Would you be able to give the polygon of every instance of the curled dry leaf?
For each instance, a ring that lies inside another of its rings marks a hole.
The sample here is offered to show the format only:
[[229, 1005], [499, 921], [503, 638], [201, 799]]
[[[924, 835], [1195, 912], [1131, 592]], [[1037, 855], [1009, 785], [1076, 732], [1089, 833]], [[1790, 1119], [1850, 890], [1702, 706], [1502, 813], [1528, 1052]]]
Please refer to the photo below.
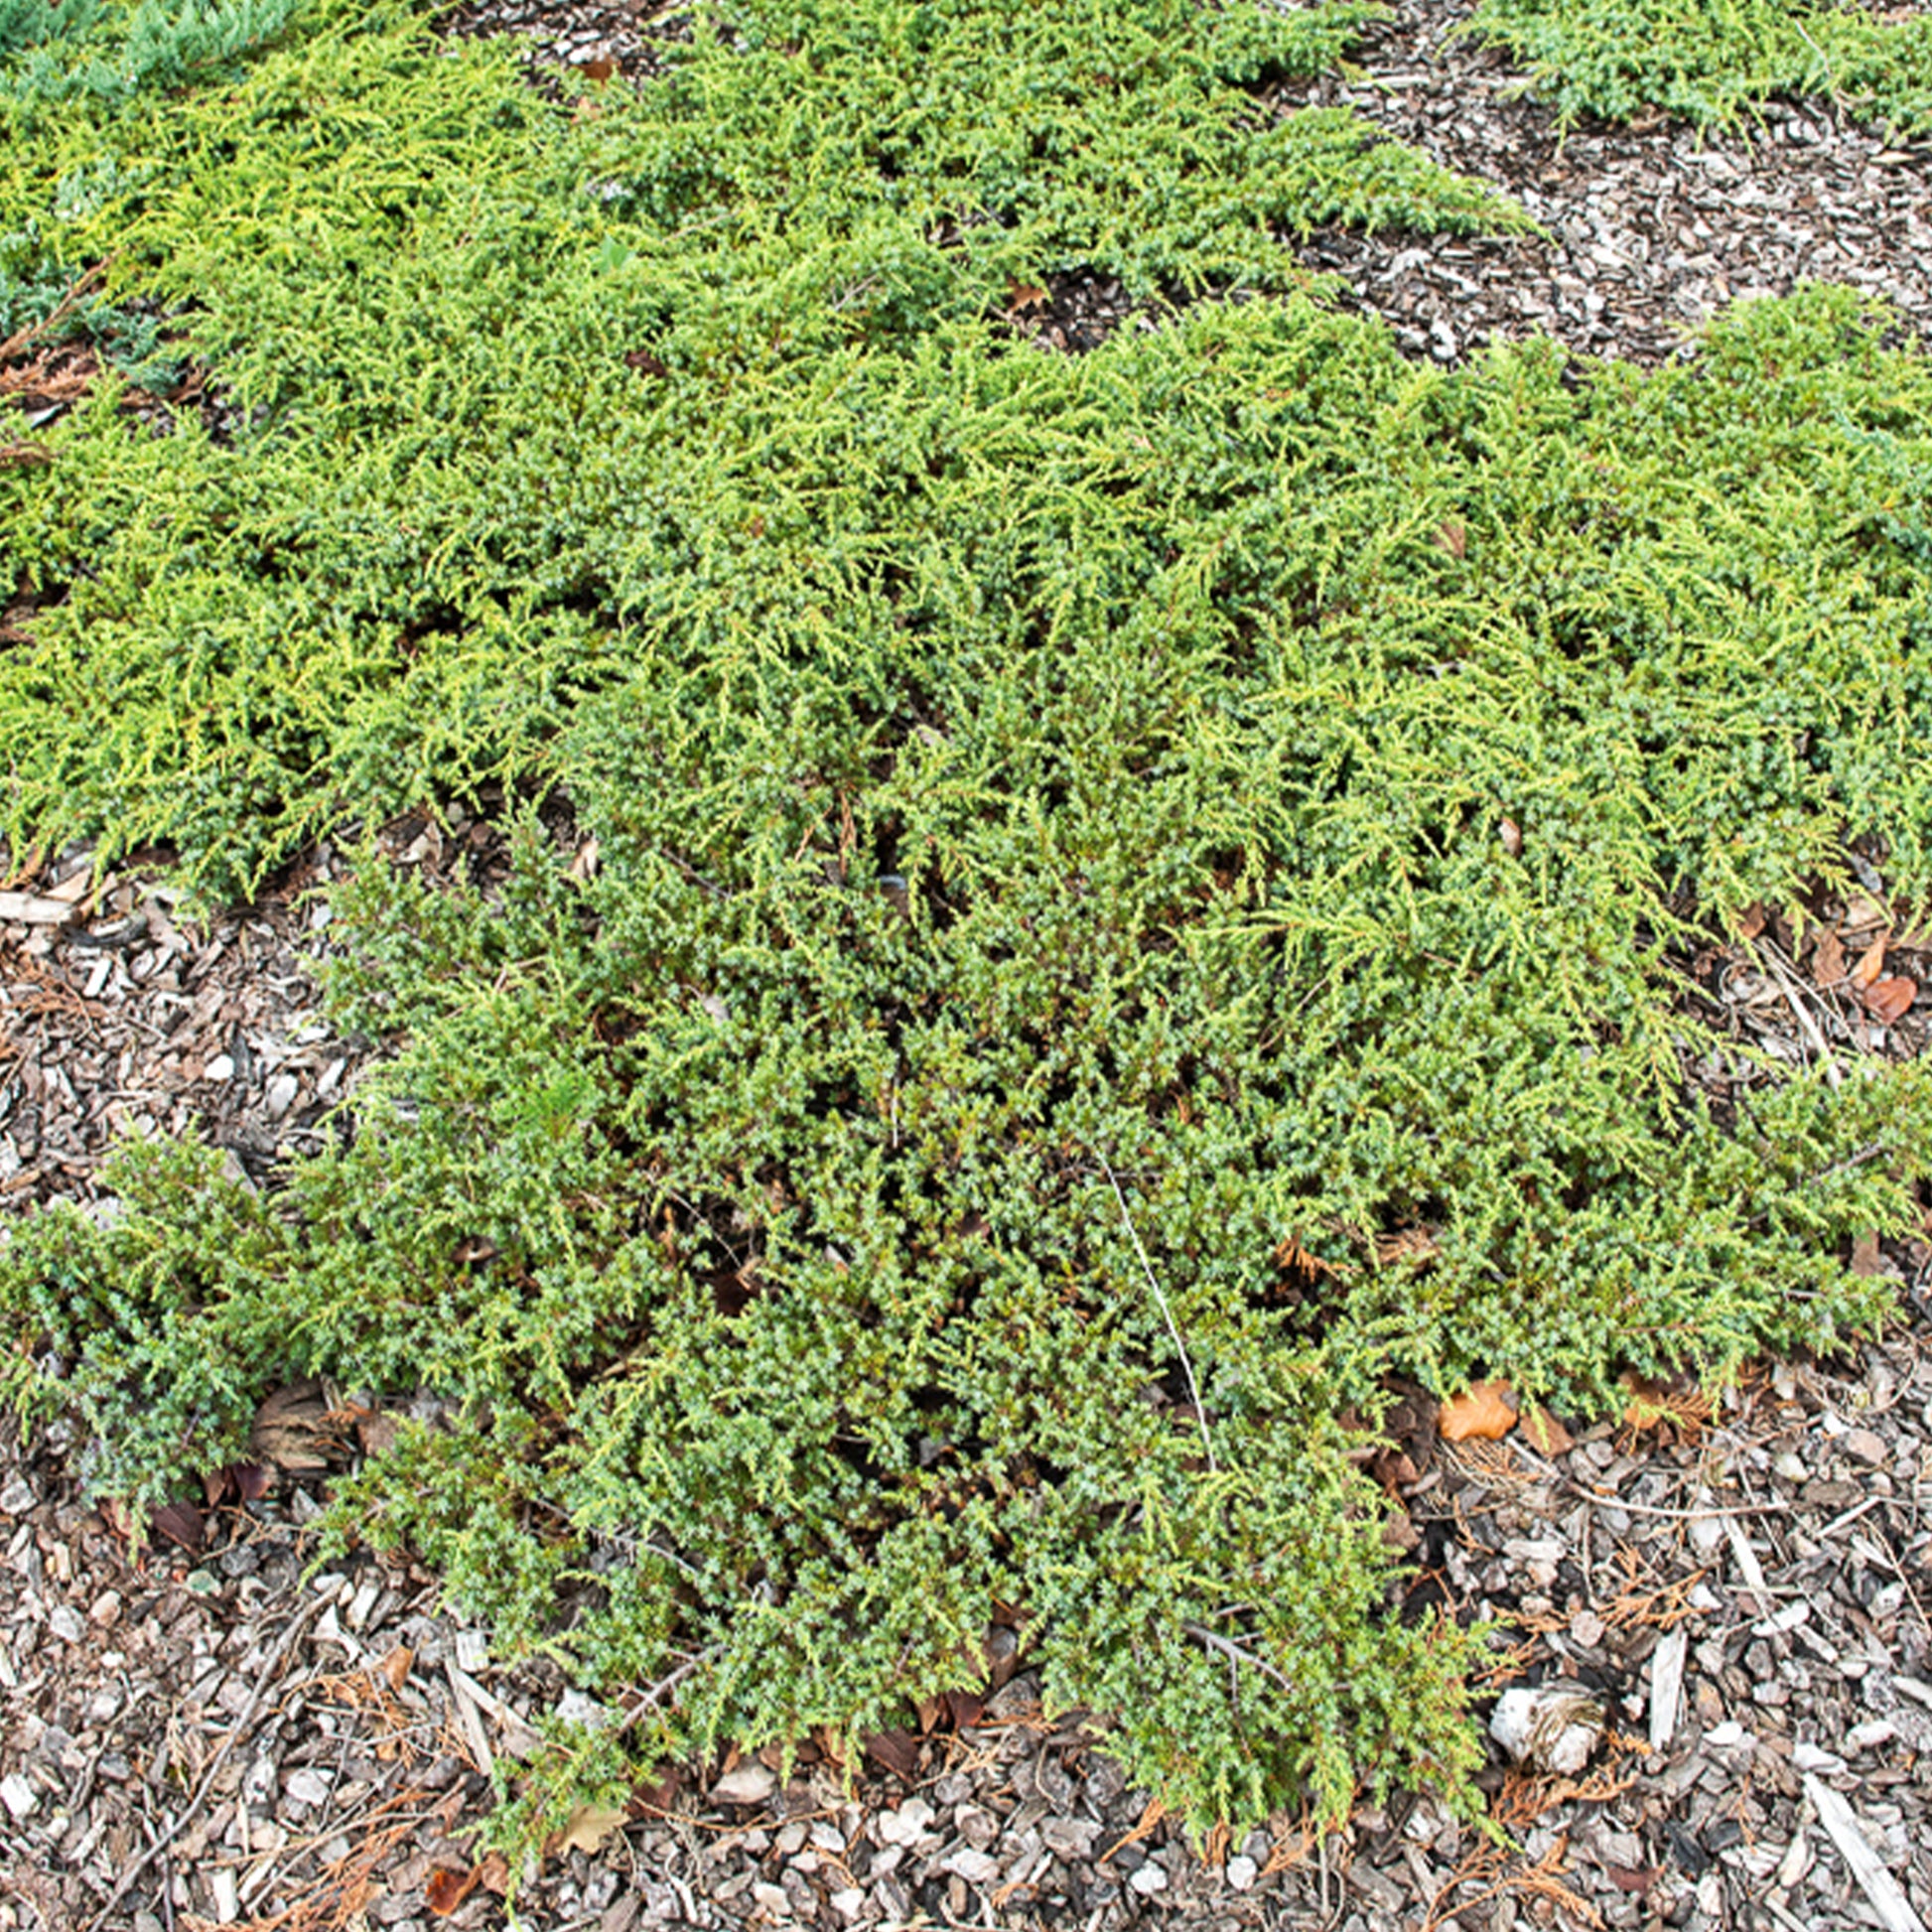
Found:
[[1889, 934], [1881, 932], [1863, 953], [1851, 971], [1852, 986], [1862, 994], [1883, 976], [1884, 963]]
[[1436, 537], [1438, 546], [1459, 561], [1465, 556], [1467, 544], [1466, 526], [1459, 520], [1451, 517], [1446, 519], [1439, 525]]
[[449, 1916], [458, 1910], [478, 1884], [481, 1874], [481, 1867], [474, 1866], [465, 1873], [448, 1868], [436, 1868], [430, 1873], [425, 1885], [425, 1898], [431, 1912], [438, 1916]]
[[1769, 916], [1768, 910], [1760, 901], [1745, 908], [1739, 919], [1738, 930], [1739, 936], [1747, 940], [1756, 938], [1765, 930]]
[[400, 1693], [413, 1665], [414, 1653], [409, 1647], [399, 1645], [392, 1649], [381, 1661], [379, 1668], [393, 1692]]
[[1520, 856], [1523, 849], [1523, 834], [1518, 824], [1512, 818], [1504, 817], [1499, 822], [1498, 832], [1501, 843], [1506, 853], [1512, 857]]
[[1500, 1440], [1517, 1424], [1518, 1410], [1507, 1384], [1496, 1380], [1478, 1383], [1444, 1404], [1437, 1418], [1437, 1430], [1442, 1439], [1450, 1443], [1468, 1440]]
[[1917, 981], [1901, 976], [1893, 976], [1878, 980], [1863, 990], [1862, 997], [1864, 1007], [1872, 1019], [1885, 1026], [1894, 1025], [1910, 1009], [1918, 991]]

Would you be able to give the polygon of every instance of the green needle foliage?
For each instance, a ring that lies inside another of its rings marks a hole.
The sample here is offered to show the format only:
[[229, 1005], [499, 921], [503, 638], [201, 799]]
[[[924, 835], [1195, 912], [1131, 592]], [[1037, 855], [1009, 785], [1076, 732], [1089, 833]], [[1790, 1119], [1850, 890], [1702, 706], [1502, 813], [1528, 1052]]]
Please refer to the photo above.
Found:
[[1932, 18], [1921, 13], [1889, 18], [1860, 0], [1481, 0], [1466, 30], [1505, 47], [1528, 67], [1531, 78], [1570, 124], [1586, 113], [1624, 121], [1656, 107], [1701, 124], [1734, 125], [1775, 96], [1824, 96], [1902, 135], [1932, 130]]
[[[1356, 10], [897, 4], [729, 7], [663, 83], [573, 113], [520, 90], [500, 55], [435, 47], [404, 18], [326, 18], [186, 101], [94, 100], [0, 206], [45, 272], [106, 254], [237, 400], [243, 428], [136, 434], [104, 382], [34, 469], [0, 473], [0, 535], [44, 607], [0, 671], [12, 835], [171, 841], [205, 892], [240, 889], [326, 826], [498, 783], [569, 801], [594, 874], [525, 814], [506, 888], [432, 890], [369, 854], [338, 900], [337, 1020], [392, 1045], [334, 1148], [258, 1198], [194, 1145], [129, 1149], [114, 1221], [42, 1215], [0, 1249], [6, 1392], [26, 1418], [77, 1411], [96, 1487], [140, 1498], [239, 1451], [254, 1402], [292, 1374], [448, 1399], [337, 1494], [333, 1533], [411, 1542], [510, 1646], [544, 1646], [633, 1717], [626, 1730], [563, 1737], [521, 1823], [661, 1753], [891, 1725], [912, 1700], [977, 1681], [988, 1614], [1017, 1604], [1051, 1697], [1106, 1713], [1131, 1771], [1201, 1822], [1422, 1778], [1466, 1794], [1465, 1638], [1392, 1615], [1377, 1497], [1349, 1460], [1394, 1369], [1448, 1390], [1480, 1371], [1587, 1405], [1625, 1368], [1725, 1376], [1756, 1349], [1831, 1342], [1886, 1307], [1839, 1258], [1856, 1232], [1908, 1226], [1932, 1142], [1932, 1092], [1898, 1067], [1830, 1087], [1736, 1046], [1686, 1009], [1677, 961], [1758, 899], [1791, 906], [1864, 835], [1903, 896], [1930, 887], [1932, 371], [1842, 292], [1740, 310], [1686, 366], [1574, 375], [1541, 344], [1450, 373], [1406, 366], [1379, 326], [1324, 313], [1274, 236], [1342, 213], [1452, 228], [1509, 210], [1332, 116], [1269, 123], [1241, 84], [1333, 56]], [[1029, 348], [996, 318], [1013, 290], [1085, 265], [1195, 303], [1074, 359]]]

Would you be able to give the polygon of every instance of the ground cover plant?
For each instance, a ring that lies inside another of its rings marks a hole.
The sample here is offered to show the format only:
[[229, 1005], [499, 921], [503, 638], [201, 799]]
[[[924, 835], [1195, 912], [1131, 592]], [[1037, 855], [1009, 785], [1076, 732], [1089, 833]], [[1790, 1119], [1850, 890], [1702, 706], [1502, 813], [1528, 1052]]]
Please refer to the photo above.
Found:
[[[544, 1646], [615, 1705], [617, 1725], [568, 1738], [525, 1816], [674, 1752], [890, 1727], [915, 1700], [979, 1682], [988, 1616], [1021, 1613], [1050, 1695], [1106, 1713], [1132, 1771], [1200, 1822], [1469, 1769], [1460, 1636], [1391, 1614], [1379, 1498], [1350, 1457], [1397, 1372], [1447, 1392], [1483, 1373], [1588, 1407], [1625, 1371], [1725, 1376], [1755, 1350], [1822, 1343], [1883, 1315], [1884, 1288], [1845, 1265], [1855, 1236], [1914, 1224], [1932, 1118], [1918, 1072], [1877, 1062], [1835, 1085], [1734, 1044], [1684, 996], [1682, 959], [1864, 858], [1904, 907], [1932, 889], [1924, 650], [1932, 618], [1932, 371], [1844, 291], [1740, 309], [1691, 361], [1645, 378], [1527, 345], [1449, 372], [1406, 365], [1378, 325], [1326, 312], [1278, 237], [1337, 217], [1447, 230], [1511, 222], [1508, 205], [1332, 113], [1270, 121], [1252, 89], [1339, 55], [1362, 10], [746, 4], [722, 8], [663, 80], [551, 106], [494, 51], [440, 45], [407, 13], [319, 8], [193, 88], [0, 99], [0, 138], [34, 162], [0, 188], [16, 292], [109, 263], [101, 301], [167, 322], [165, 346], [229, 400], [157, 436], [110, 371], [0, 480], [0, 539], [38, 613], [0, 664], [9, 837], [168, 843], [205, 895], [241, 893], [323, 831], [488, 788], [525, 801], [506, 887], [432, 891], [369, 851], [338, 902], [337, 1018], [393, 1047], [326, 1153], [258, 1196], [195, 1145], [129, 1149], [118, 1217], [37, 1216], [0, 1249], [7, 1393], [26, 1420], [76, 1411], [98, 1489], [143, 1500], [239, 1453], [255, 1402], [291, 1375], [448, 1400], [337, 1494], [333, 1533], [411, 1542], [509, 1645]], [[1030, 348], [1007, 316], [1059, 273], [1118, 274], [1148, 313], [1084, 358]]]
[[1467, 30], [1509, 49], [1569, 121], [1587, 113], [1619, 120], [1655, 109], [1708, 125], [1745, 121], [1772, 96], [1822, 96], [1903, 135], [1923, 135], [1932, 125], [1932, 16], [1903, 10], [1889, 16], [1857, 0], [1814, 0], [1808, 5], [1782, 0], [1481, 0]]

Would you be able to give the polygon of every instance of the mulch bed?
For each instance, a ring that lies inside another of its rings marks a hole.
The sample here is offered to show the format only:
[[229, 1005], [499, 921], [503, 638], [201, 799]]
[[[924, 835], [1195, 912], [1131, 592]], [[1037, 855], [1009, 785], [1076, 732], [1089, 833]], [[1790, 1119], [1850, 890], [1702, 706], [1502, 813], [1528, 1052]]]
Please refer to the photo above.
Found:
[[[1901, 1277], [1901, 1325], [1849, 1359], [1772, 1367], [1711, 1411], [1666, 1392], [1648, 1422], [1453, 1446], [1436, 1442], [1426, 1402], [1404, 1409], [1400, 1481], [1418, 1568], [1399, 1615], [1446, 1609], [1497, 1627], [1492, 1691], [1570, 1687], [1599, 1707], [1602, 1732], [1573, 1775], [1494, 1762], [1484, 1782], [1515, 1843], [1499, 1846], [1408, 1797], [1317, 1840], [1286, 1816], [1241, 1841], [1189, 1847], [1144, 1794], [1127, 1789], [1078, 1714], [1047, 1721], [1031, 1674], [1007, 1664], [988, 1694], [883, 1744], [849, 1787], [831, 1763], [806, 1761], [787, 1782], [762, 1758], [683, 1772], [625, 1821], [592, 1820], [524, 1884], [521, 1918], [544, 1928], [1128, 1924], [1504, 1932], [1520, 1925], [1831, 1928], [1932, 1922], [1932, 1533], [1923, 1507], [1932, 1488], [1932, 1248], [1873, 1258]], [[27, 1454], [0, 1450], [0, 1930], [421, 1927], [504, 1924], [503, 1869], [478, 1859], [472, 1835], [546, 1713], [599, 1714], [546, 1666], [501, 1667], [412, 1565], [359, 1553], [307, 1580], [318, 1492], [383, 1426], [352, 1390], [285, 1390], [260, 1423], [266, 1494], [185, 1501], [144, 1556], [76, 1490], [58, 1431]], [[1919, 336], [1932, 334], [1932, 153], [1897, 153], [1819, 106], [1775, 106], [1748, 140], [1664, 126], [1558, 133], [1494, 56], [1447, 37], [1466, 7], [1407, 0], [1365, 47], [1366, 82], [1325, 82], [1291, 99], [1347, 102], [1448, 163], [1507, 185], [1546, 232], [1498, 243], [1319, 235], [1301, 250], [1418, 356], [1452, 359], [1541, 327], [1575, 352], [1658, 362], [1725, 302], [1823, 276], [1885, 294]], [[374, 1048], [336, 1036], [319, 1015], [311, 959], [329, 940], [311, 897], [338, 863], [325, 851], [247, 909], [198, 927], [141, 867], [94, 888], [76, 851], [7, 883], [0, 937], [0, 1193], [9, 1209], [66, 1197], [110, 1213], [98, 1163], [116, 1134], [205, 1132], [257, 1183], [322, 1134]], [[472, 0], [452, 30], [524, 34], [533, 60], [646, 77], [678, 12]], [[1788, 981], [1724, 968], [1705, 982], [1750, 1035], [1807, 1053], [1918, 1050], [1919, 1035], [1883, 1040], [1794, 956]], [[1087, 347], [1127, 313], [1117, 289], [1075, 276], [1015, 321], [1048, 347]], [[490, 843], [490, 827], [421, 819], [390, 830], [389, 856], [437, 872]]]

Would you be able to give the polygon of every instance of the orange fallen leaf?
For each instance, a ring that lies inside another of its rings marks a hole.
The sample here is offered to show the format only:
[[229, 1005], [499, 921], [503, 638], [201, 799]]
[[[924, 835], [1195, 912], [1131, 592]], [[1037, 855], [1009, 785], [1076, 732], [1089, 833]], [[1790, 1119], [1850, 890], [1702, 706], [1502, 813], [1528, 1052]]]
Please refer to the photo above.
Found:
[[1863, 993], [1883, 976], [1884, 962], [1889, 934], [1881, 932], [1862, 956], [1852, 971], [1851, 978], [1854, 988]]
[[446, 1868], [437, 1868], [430, 1873], [425, 1886], [425, 1898], [431, 1912], [438, 1916], [449, 1916], [459, 1909], [479, 1882], [482, 1867], [474, 1865], [468, 1872], [461, 1872]]
[[413, 1665], [414, 1655], [410, 1647], [398, 1645], [381, 1660], [380, 1668], [392, 1691], [400, 1693]]
[[1472, 1439], [1494, 1441], [1506, 1436], [1517, 1422], [1518, 1412], [1507, 1383], [1495, 1381], [1480, 1382], [1444, 1404], [1438, 1416], [1438, 1432], [1443, 1440], [1453, 1443]]
[[1896, 1023], [1911, 1007], [1918, 991], [1917, 982], [1901, 975], [1878, 980], [1863, 990], [1862, 997], [1867, 1013], [1881, 1025], [1889, 1026]]
[[1741, 937], [1747, 940], [1756, 938], [1765, 930], [1769, 917], [1767, 909], [1761, 902], [1756, 902], [1745, 908], [1740, 917], [1738, 930]]

